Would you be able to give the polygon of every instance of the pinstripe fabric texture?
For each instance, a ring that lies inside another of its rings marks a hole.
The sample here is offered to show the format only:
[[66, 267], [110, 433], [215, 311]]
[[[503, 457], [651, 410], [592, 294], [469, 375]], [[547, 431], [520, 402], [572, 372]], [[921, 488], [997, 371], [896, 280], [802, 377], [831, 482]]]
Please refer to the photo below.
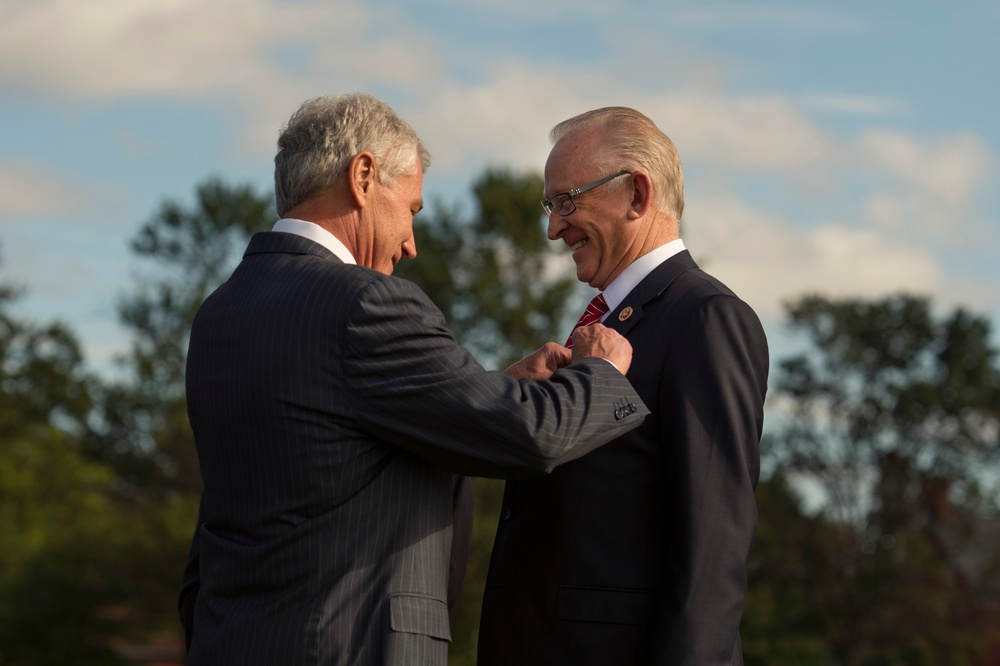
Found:
[[192, 328], [187, 371], [187, 400], [204, 483], [202, 506], [181, 593], [181, 613], [193, 612], [189, 666], [258, 664], [445, 665], [450, 634], [446, 600], [453, 545], [457, 474], [513, 478], [531, 476], [578, 457], [637, 426], [648, 412], [626, 379], [604, 361], [590, 359], [575, 363], [542, 382], [519, 381], [482, 369], [448, 332], [442, 314], [414, 284], [341, 262], [322, 246], [295, 235], [270, 232], [255, 235], [234, 275], [203, 303]]

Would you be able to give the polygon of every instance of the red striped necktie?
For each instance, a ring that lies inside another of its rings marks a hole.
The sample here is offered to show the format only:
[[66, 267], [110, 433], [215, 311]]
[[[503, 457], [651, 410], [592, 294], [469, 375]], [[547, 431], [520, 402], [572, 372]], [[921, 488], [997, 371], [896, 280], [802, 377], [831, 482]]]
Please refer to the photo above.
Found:
[[[573, 330], [582, 326], [586, 326], [596, 322], [607, 312], [609, 308], [604, 298], [602, 293], [598, 293], [591, 301], [588, 305], [585, 311], [577, 323]], [[572, 348], [572, 331], [565, 345], [568, 348]]]

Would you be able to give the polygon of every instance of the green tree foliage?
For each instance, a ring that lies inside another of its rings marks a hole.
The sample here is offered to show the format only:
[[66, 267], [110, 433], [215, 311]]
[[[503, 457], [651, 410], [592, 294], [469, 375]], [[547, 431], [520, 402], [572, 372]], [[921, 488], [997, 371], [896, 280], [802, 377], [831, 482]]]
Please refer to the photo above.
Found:
[[741, 631], [746, 666], [826, 666], [834, 663], [823, 633], [823, 609], [817, 608], [814, 592], [830, 574], [827, 557], [837, 537], [837, 529], [822, 516], [807, 516], [801, 512], [798, 500], [783, 477], [777, 475], [757, 486], [756, 497], [760, 519], [748, 569], [749, 588]]
[[[834, 301], [809, 296], [788, 307], [791, 326], [807, 335], [819, 354], [802, 354], [782, 361], [777, 390], [792, 411], [783, 437], [773, 451], [778, 459], [801, 473], [810, 474], [823, 485], [837, 519], [862, 528], [877, 511], [890, 531], [903, 516], [894, 515], [925, 491], [915, 485], [946, 481], [954, 495], [978, 495], [979, 475], [968, 473], [996, 461], [1000, 389], [988, 321], [960, 309], [936, 321], [925, 298], [897, 296], [878, 301]], [[879, 490], [873, 506], [869, 491], [874, 484]]]
[[40, 429], [4, 452], [0, 471], [0, 484], [5, 490], [0, 504], [4, 526], [1, 550], [5, 561], [0, 580], [0, 664], [117, 664], [110, 641], [127, 633], [127, 623], [113, 611], [127, 596], [126, 581], [109, 560], [115, 541], [120, 539], [120, 513], [106, 490], [112, 476], [107, 469], [87, 461], [62, 436]]
[[88, 383], [82, 371], [82, 356], [76, 339], [64, 325], [56, 323], [41, 326], [19, 319], [10, 313], [10, 306], [18, 295], [18, 290], [8, 285], [0, 285], [0, 387], [4, 396], [0, 408], [0, 441], [10, 441], [35, 424], [57, 421], [64, 427], [77, 431], [82, 430], [91, 405]]
[[180, 510], [147, 502], [127, 503], [115, 492], [115, 474], [109, 467], [89, 460], [79, 452], [78, 439], [40, 422], [12, 441], [4, 440], [0, 452], [0, 602], [0, 665], [119, 664], [112, 645], [122, 641], [142, 641], [161, 628], [176, 633], [176, 620], [172, 609], [179, 578], [174, 544], [190, 535], [191, 507], [182, 522], [172, 515]]
[[91, 381], [83, 373], [81, 353], [76, 339], [66, 327], [57, 323], [40, 325], [14, 315], [10, 307], [18, 291], [5, 284], [0, 286], [0, 543], [0, 664], [115, 663], [107, 641], [120, 630], [119, 624], [105, 614], [121, 597], [121, 585], [111, 568], [102, 567], [98, 555], [119, 526], [118, 515], [108, 495], [111, 471], [86, 459], [78, 449], [89, 411]]
[[[872, 664], [980, 664], [997, 620], [995, 595], [983, 594], [985, 582], [996, 581], [997, 530], [994, 486], [1000, 442], [1000, 379], [988, 321], [961, 309], [936, 317], [927, 299], [900, 295], [873, 301], [805, 297], [787, 306], [790, 325], [807, 336], [809, 350], [781, 362], [770, 409], [778, 432], [763, 448], [767, 460], [777, 471], [773, 487], [761, 493], [761, 532], [754, 556], [746, 625], [759, 628], [758, 638], [748, 642], [756, 663], [770, 663], [777, 642], [764, 643], [767, 632], [801, 638], [811, 652], [801, 663]], [[784, 490], [786, 481], [821, 494], [825, 501], [823, 515], [809, 517], [793, 509]]]
[[[485, 367], [502, 369], [548, 341], [563, 341], [568, 330], [567, 323], [583, 308], [571, 260], [546, 238], [540, 201], [544, 181], [536, 174], [517, 175], [501, 170], [489, 170], [474, 183], [475, 213], [465, 220], [458, 209], [437, 205], [431, 216], [419, 215], [414, 222], [418, 254], [416, 260], [397, 265], [396, 275], [414, 280], [443, 311], [454, 334]], [[474, 665], [481, 603], [503, 490], [503, 481], [478, 478], [473, 480], [476, 504], [472, 551], [462, 595], [451, 615], [453, 639], [449, 663]]]

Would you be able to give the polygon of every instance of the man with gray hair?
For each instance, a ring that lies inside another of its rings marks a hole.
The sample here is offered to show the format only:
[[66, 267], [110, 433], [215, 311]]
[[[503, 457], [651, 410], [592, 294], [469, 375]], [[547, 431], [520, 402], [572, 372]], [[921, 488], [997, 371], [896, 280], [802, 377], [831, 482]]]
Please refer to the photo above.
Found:
[[471, 515], [466, 474], [511, 478], [550, 471], [637, 426], [648, 411], [623, 375], [630, 368], [631, 347], [620, 335], [600, 325], [579, 333], [573, 351], [551, 342], [504, 372], [487, 372], [452, 338], [441, 313], [413, 283], [390, 276], [397, 261], [416, 256], [411, 220], [422, 207], [422, 178], [430, 157], [413, 130], [386, 105], [370, 95], [354, 94], [308, 101], [293, 115], [279, 139], [274, 171], [278, 220], [272, 231], [255, 234], [234, 274], [203, 303], [192, 326], [186, 375], [187, 403], [205, 487], [178, 608], [189, 644], [188, 666], [273, 664], [446, 665], [450, 635], [448, 609], [464, 573]]

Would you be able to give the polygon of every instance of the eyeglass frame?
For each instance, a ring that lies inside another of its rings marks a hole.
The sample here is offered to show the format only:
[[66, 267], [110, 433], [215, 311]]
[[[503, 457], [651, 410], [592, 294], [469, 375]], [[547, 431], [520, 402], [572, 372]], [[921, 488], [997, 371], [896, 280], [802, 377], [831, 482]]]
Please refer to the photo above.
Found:
[[[570, 215], [576, 210], [576, 206], [574, 198], [597, 187], [613, 180], [623, 175], [631, 175], [633, 172], [629, 170], [621, 170], [619, 172], [566, 192], [558, 193], [549, 198], [543, 198], [540, 203], [547, 216], [551, 216], [552, 212], [558, 212], [560, 216], [565, 217]], [[567, 196], [571, 205], [572, 203], [572, 209], [564, 213], [555, 209], [554, 202], [556, 199], [563, 196]]]

